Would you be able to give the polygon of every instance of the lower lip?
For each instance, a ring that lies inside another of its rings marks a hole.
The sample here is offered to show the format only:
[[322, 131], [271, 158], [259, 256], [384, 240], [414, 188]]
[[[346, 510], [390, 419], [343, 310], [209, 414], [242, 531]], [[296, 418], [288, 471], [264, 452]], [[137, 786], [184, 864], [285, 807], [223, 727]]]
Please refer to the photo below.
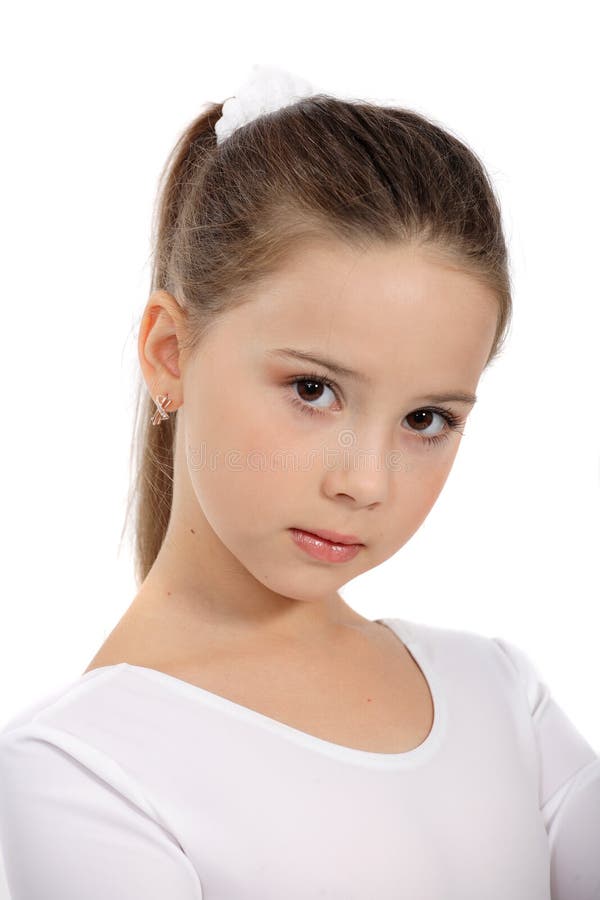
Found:
[[292, 538], [298, 546], [313, 558], [328, 562], [345, 562], [354, 558], [362, 547], [362, 544], [337, 544], [304, 531], [292, 528], [290, 529]]

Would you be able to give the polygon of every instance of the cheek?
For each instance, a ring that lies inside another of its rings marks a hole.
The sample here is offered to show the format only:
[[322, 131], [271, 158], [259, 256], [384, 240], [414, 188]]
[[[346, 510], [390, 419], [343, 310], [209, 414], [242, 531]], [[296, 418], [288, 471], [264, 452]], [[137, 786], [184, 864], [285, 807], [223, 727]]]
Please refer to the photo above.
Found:
[[442, 456], [434, 450], [415, 454], [410, 460], [409, 469], [392, 475], [390, 481], [390, 492], [386, 499], [387, 510], [382, 510], [382, 519], [381, 548], [383, 553], [382, 560], [387, 558], [405, 544], [419, 528], [433, 507], [448, 477], [457, 449]]
[[397, 501], [400, 507], [410, 512], [411, 535], [417, 529], [424, 520], [437, 500], [445, 484], [451, 470], [456, 451], [444, 455], [437, 460], [433, 457], [436, 451], [432, 451], [428, 459], [428, 454], [424, 453], [425, 459], [415, 466], [413, 470], [407, 474], [399, 489], [401, 495]]
[[249, 517], [250, 521], [276, 513], [277, 504], [286, 503], [302, 473], [303, 451], [298, 449], [298, 434], [282, 411], [266, 402], [260, 403], [248, 392], [240, 390], [233, 394], [199, 396], [186, 416], [186, 445], [188, 449], [188, 469], [195, 493], [208, 518], [228, 519], [235, 513], [240, 524]]
[[[249, 380], [234, 372], [229, 379], [215, 373], [214, 383], [225, 385], [226, 389], [217, 391], [211, 387], [211, 379], [204, 378], [202, 389], [196, 392], [192, 408], [186, 412], [186, 425], [189, 442], [197, 446], [202, 446], [220, 461], [228, 458], [237, 461], [254, 452], [263, 453], [271, 446], [277, 435], [277, 423], [265, 400], [261, 400], [256, 389], [251, 387]], [[240, 467], [234, 464], [233, 471]]]

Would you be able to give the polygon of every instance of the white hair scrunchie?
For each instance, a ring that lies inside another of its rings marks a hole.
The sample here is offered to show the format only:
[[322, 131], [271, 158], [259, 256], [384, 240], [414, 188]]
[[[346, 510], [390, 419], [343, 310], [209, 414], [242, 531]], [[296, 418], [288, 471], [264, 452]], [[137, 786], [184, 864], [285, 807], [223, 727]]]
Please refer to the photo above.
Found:
[[300, 99], [317, 93], [316, 89], [305, 79], [276, 66], [255, 64], [246, 80], [238, 89], [236, 95], [225, 100], [222, 109], [222, 114], [215, 124], [215, 130], [218, 145], [227, 138], [233, 131], [260, 116], [277, 110], [293, 103]]

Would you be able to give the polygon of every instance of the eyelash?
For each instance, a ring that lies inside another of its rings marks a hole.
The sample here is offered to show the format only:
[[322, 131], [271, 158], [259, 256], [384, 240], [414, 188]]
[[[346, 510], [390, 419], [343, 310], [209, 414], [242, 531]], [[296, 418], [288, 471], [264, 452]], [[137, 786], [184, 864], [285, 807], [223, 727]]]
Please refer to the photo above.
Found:
[[[424, 443], [431, 446], [443, 443], [448, 439], [448, 432], [453, 430], [463, 434], [461, 427], [465, 422], [465, 418], [457, 415], [450, 409], [438, 407], [425, 407], [411, 412], [433, 412], [442, 416], [447, 424], [447, 429], [435, 436], [426, 436], [421, 439]], [[303, 382], [314, 382], [326, 386], [332, 390], [339, 402], [339, 391], [336, 384], [327, 378], [316, 373], [312, 373], [300, 377], [296, 377], [288, 383], [292, 387]], [[295, 395], [290, 399], [292, 404], [308, 415], [321, 415], [324, 411], [312, 406]], [[419, 434], [416, 430], [412, 433]]]

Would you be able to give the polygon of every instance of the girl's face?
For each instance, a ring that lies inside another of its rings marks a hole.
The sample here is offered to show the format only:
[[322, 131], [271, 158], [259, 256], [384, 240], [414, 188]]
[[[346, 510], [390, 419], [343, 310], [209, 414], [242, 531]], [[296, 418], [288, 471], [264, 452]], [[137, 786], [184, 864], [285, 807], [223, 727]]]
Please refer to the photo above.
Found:
[[[451, 469], [472, 403], [466, 398], [444, 399], [444, 395], [474, 394], [494, 338], [498, 305], [492, 293], [473, 279], [419, 248], [387, 246], [360, 252], [333, 241], [302, 247], [277, 275], [249, 294], [250, 300], [214, 322], [198, 349], [181, 366], [180, 380], [161, 381], [161, 390], [179, 398], [173, 509], [168, 536], [170, 566], [189, 586], [210, 578], [220, 597], [229, 587], [235, 594], [317, 601], [333, 597], [340, 586], [395, 554], [418, 529], [435, 502]], [[326, 562], [310, 557], [292, 539], [292, 528], [354, 534], [363, 545], [349, 562]], [[335, 371], [333, 363], [352, 372]]]

